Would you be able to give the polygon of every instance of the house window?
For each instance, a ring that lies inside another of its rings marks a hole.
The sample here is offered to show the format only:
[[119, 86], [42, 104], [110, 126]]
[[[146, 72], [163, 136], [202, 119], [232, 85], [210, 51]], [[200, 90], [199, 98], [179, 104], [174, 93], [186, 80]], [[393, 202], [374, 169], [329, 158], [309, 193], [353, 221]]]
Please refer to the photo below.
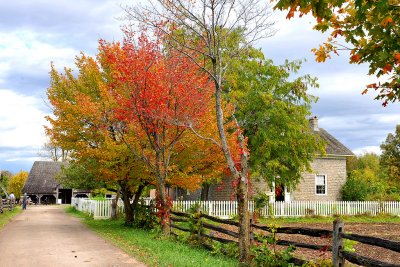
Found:
[[321, 175], [317, 174], [315, 180], [315, 189], [316, 195], [326, 195], [327, 191], [326, 185], [327, 183], [326, 175]]

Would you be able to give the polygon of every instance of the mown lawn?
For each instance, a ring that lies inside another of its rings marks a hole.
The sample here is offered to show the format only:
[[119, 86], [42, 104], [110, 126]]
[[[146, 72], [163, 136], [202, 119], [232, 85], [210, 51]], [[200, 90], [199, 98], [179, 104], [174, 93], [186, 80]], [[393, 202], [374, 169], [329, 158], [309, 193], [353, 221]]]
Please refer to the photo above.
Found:
[[85, 224], [101, 236], [110, 241], [132, 256], [150, 266], [168, 266], [175, 267], [198, 266], [213, 266], [220, 267], [237, 266], [239, 261], [227, 257], [211, 255], [209, 251], [201, 248], [192, 247], [176, 241], [168, 239], [160, 239], [158, 233], [123, 226], [123, 220], [94, 220], [72, 208], [67, 208], [67, 212], [80, 217]]
[[8, 209], [7, 208], [3, 208], [3, 213], [0, 213], [0, 231], [13, 217], [22, 212], [22, 210], [20, 206], [16, 206], [16, 208], [12, 211], [8, 211]]

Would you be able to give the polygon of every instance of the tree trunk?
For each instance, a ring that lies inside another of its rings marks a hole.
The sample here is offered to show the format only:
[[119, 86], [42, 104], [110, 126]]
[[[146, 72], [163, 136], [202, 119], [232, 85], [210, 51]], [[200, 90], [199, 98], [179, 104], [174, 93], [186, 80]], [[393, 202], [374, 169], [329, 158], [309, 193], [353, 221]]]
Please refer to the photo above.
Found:
[[170, 205], [169, 205], [166, 194], [166, 189], [165, 185], [162, 183], [157, 186], [157, 201], [158, 203], [156, 205], [158, 209], [158, 213], [160, 217], [161, 230], [163, 235], [169, 235], [169, 225], [168, 227], [169, 219]]
[[[157, 178], [156, 187], [156, 206], [158, 210], [157, 213], [160, 219], [160, 224], [161, 230], [163, 235], [169, 235], [170, 233], [168, 223], [169, 225], [169, 216], [170, 208], [167, 197], [166, 192], [165, 177], [166, 179], [166, 170], [164, 167], [164, 155], [161, 150], [156, 150], [156, 180]], [[156, 135], [157, 143], [159, 143], [158, 137], [160, 136]]]
[[237, 188], [238, 213], [239, 215], [239, 261], [243, 264], [248, 264], [250, 260], [250, 219], [248, 207], [248, 189], [247, 176], [244, 180], [242, 176], [239, 180]]
[[222, 90], [221, 85], [217, 82], [215, 82], [216, 90], [216, 112], [217, 124], [223, 152], [227, 161], [228, 167], [232, 174], [232, 178], [237, 181], [237, 198], [238, 204], [239, 226], [239, 259], [241, 264], [249, 265], [250, 261], [250, 231], [248, 205], [248, 164], [247, 166], [248, 156], [246, 150], [243, 134], [239, 133], [238, 140], [241, 151], [241, 171], [238, 170], [233, 159], [227, 140], [224, 127], [224, 118], [222, 106]]
[[117, 217], [117, 206], [118, 200], [117, 198], [113, 198], [112, 200], [111, 207], [111, 219], [116, 219]]
[[141, 184], [136, 191], [134, 196], [132, 204], [132, 208], [134, 213], [134, 218], [136, 218], [136, 214], [137, 208], [141, 195], [143, 191], [146, 186], [142, 184]]
[[203, 201], [207, 201], [209, 197], [208, 198], [210, 185], [211, 184], [205, 183], [202, 184], [201, 195], [201, 200]]
[[118, 203], [120, 196], [120, 189], [117, 189], [116, 192], [116, 197], [117, 198], [113, 199], [112, 205], [111, 218], [113, 219], [117, 219], [118, 215]]
[[125, 225], [127, 226], [131, 226], [133, 225], [134, 217], [134, 211], [132, 206], [130, 202], [130, 200], [132, 197], [132, 193], [130, 189], [125, 182], [120, 182], [120, 185], [122, 193], [122, 198], [124, 203], [125, 219]]

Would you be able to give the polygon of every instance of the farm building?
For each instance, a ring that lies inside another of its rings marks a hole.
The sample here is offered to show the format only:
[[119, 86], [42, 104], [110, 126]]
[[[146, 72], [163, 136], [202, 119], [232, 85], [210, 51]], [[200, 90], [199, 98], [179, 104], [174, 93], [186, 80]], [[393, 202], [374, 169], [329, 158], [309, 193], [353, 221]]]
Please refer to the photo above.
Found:
[[[326, 155], [315, 158], [311, 164], [313, 171], [312, 173], [303, 173], [302, 179], [295, 189], [291, 189], [281, 186], [271, 189], [266, 182], [253, 182], [255, 191], [265, 192], [269, 197], [271, 201], [332, 201], [341, 199], [340, 190], [346, 180], [346, 158], [354, 155], [350, 150], [325, 130], [318, 127], [318, 117], [312, 117], [310, 120], [310, 126], [314, 133], [322, 138], [326, 143]], [[229, 178], [222, 180], [221, 184], [210, 185], [208, 192], [208, 200], [228, 200], [232, 199], [232, 194], [233, 190]], [[175, 198], [179, 197], [185, 200], [200, 200], [201, 190], [194, 192], [189, 192], [185, 190], [177, 189], [173, 189], [172, 192]]]
[[28, 197], [29, 195], [33, 201], [39, 204], [43, 203], [50, 204], [60, 203], [63, 204], [71, 204], [71, 197], [80, 194], [86, 194], [90, 193], [85, 191], [79, 190], [75, 190], [63, 187], [55, 178], [57, 174], [61, 171], [61, 167], [66, 163], [61, 162], [43, 161], [36, 161], [33, 165], [26, 181], [22, 190], [23, 193], [27, 193]]

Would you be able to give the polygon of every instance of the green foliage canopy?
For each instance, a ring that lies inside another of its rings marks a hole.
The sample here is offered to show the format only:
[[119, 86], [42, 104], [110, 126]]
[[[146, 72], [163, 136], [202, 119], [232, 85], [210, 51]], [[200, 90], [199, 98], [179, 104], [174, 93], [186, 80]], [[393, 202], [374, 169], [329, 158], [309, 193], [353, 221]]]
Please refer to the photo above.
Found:
[[382, 167], [382, 157], [372, 153], [368, 153], [357, 158], [355, 157], [352, 163], [352, 169], [348, 171], [348, 177], [342, 189], [342, 199], [350, 201], [376, 201], [380, 200], [382, 201], [389, 200], [387, 201], [400, 200], [400, 187], [389, 178], [386, 168]]
[[308, 75], [297, 77], [292, 77], [300, 69], [301, 61], [287, 62], [280, 66], [274, 65], [271, 60], [265, 60], [263, 55], [260, 51], [253, 49], [249, 56], [236, 61], [233, 65], [233, 70], [230, 74], [228, 82], [224, 85], [228, 90], [227, 97], [235, 107], [235, 117], [240, 125], [244, 130], [244, 134], [248, 139], [248, 144], [250, 152], [250, 164], [252, 175], [256, 177], [262, 177], [269, 182], [276, 181], [279, 176], [279, 183], [289, 186], [295, 186], [301, 178], [301, 173], [305, 171], [311, 171], [310, 163], [317, 154], [324, 154], [324, 142], [310, 130], [308, 116], [310, 116], [311, 103], [315, 102], [316, 98], [307, 93], [308, 86], [317, 87], [316, 79]]
[[381, 146], [382, 151], [381, 160], [381, 166], [387, 170], [388, 175], [392, 181], [400, 185], [400, 125], [396, 125], [396, 129], [394, 134], [389, 133], [385, 141]]

